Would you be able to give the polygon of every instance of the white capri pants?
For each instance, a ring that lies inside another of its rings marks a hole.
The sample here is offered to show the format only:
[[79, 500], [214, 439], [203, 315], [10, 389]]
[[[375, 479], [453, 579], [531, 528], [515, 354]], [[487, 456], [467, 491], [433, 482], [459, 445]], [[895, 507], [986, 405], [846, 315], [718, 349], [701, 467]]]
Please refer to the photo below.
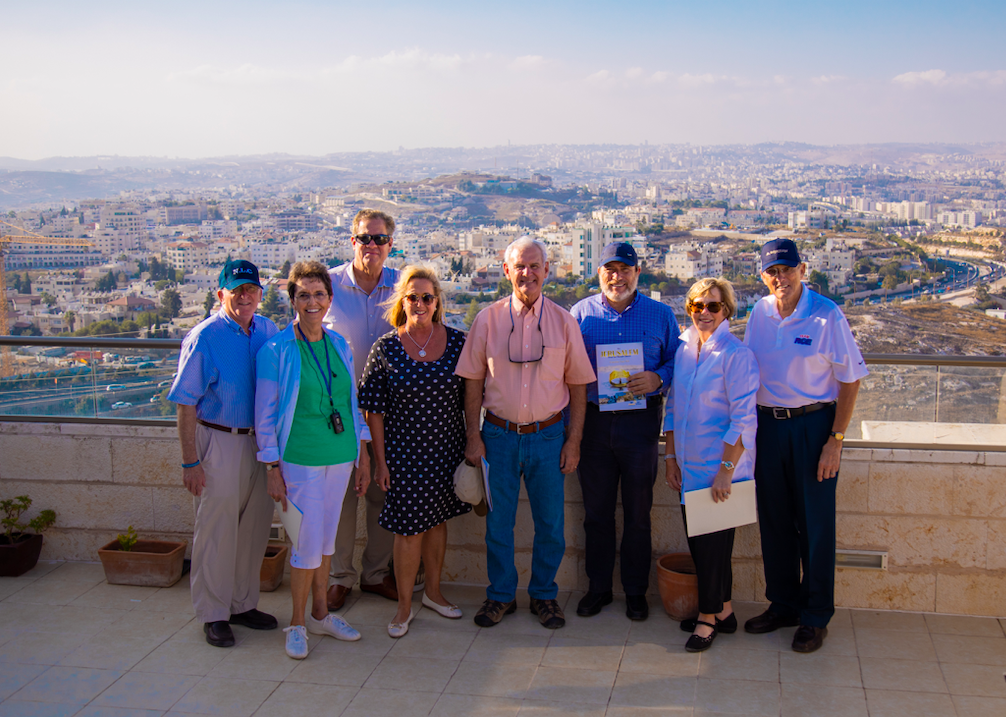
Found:
[[287, 500], [299, 509], [303, 515], [296, 547], [290, 559], [291, 567], [302, 569], [314, 569], [321, 566], [323, 555], [333, 555], [342, 506], [355, 462], [324, 466], [304, 466], [281, 461], [281, 471], [286, 486]]

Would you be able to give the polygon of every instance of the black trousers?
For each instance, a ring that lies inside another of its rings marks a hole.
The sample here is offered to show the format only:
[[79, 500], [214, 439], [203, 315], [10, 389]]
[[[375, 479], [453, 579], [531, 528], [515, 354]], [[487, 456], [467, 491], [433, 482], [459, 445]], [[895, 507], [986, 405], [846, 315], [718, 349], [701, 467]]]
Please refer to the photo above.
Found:
[[799, 617], [801, 624], [814, 627], [826, 627], [834, 613], [835, 555], [836, 541], [836, 489], [838, 477], [817, 481], [817, 468], [822, 450], [830, 435], [836, 410], [833, 406], [783, 421], [758, 411], [757, 454], [755, 473], [761, 544], [766, 582], [766, 596], [774, 613]]
[[627, 595], [644, 595], [648, 589], [651, 564], [651, 511], [658, 464], [658, 443], [662, 421], [661, 400], [650, 398], [647, 408], [635, 411], [601, 412], [597, 405], [588, 402], [578, 471], [585, 512], [585, 567], [591, 592], [605, 592], [612, 589], [616, 547], [616, 528], [615, 511], [620, 485], [624, 523], [620, 550], [622, 587]]
[[[735, 527], [725, 530], [687, 538], [689, 549], [696, 567], [699, 601], [699, 611], [704, 614], [717, 614], [723, 610], [725, 602], [731, 601], [733, 575], [731, 561], [735, 535]], [[687, 534], [687, 519], [685, 507], [682, 503], [681, 509]]]

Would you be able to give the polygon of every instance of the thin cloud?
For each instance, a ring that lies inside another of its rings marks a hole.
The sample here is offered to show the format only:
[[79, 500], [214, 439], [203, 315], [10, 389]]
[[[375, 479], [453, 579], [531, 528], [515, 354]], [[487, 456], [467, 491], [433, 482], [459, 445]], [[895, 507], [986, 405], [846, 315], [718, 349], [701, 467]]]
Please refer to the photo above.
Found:
[[908, 86], [940, 85], [944, 83], [947, 77], [947, 73], [943, 70], [938, 69], [926, 70], [928, 71], [902, 73], [893, 78], [893, 82]]
[[545, 58], [540, 55], [526, 55], [515, 58], [509, 65], [511, 69], [518, 70], [531, 70], [540, 68], [544, 64]]

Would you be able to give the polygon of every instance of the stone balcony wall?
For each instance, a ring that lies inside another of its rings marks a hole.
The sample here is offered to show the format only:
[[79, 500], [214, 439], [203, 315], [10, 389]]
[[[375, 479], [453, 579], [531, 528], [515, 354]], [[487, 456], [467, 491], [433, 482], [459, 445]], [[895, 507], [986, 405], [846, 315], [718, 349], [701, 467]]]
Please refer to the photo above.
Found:
[[[980, 615], [1006, 616], [1006, 453], [846, 448], [838, 488], [838, 548], [888, 551], [888, 571], [837, 570], [836, 602], [839, 606]], [[58, 513], [57, 527], [47, 532], [42, 559], [96, 561], [98, 548], [131, 525], [144, 537], [190, 540], [193, 523], [192, 496], [181, 486], [180, 453], [175, 428], [42, 423], [0, 421], [0, 499], [28, 493], [34, 501], [32, 512], [51, 507]], [[472, 513], [450, 521], [444, 580], [479, 585], [486, 583], [484, 521]], [[585, 589], [583, 513], [579, 482], [571, 475], [566, 480], [566, 554], [556, 579], [562, 589]], [[677, 496], [664, 485], [661, 462], [652, 515], [654, 555], [688, 551]], [[734, 599], [764, 600], [764, 586], [757, 526], [739, 528], [734, 549]], [[533, 526], [526, 498], [522, 493], [515, 532], [517, 565], [522, 586], [529, 578]], [[358, 519], [358, 551], [363, 548], [365, 520]], [[655, 566], [650, 591], [656, 592]]]

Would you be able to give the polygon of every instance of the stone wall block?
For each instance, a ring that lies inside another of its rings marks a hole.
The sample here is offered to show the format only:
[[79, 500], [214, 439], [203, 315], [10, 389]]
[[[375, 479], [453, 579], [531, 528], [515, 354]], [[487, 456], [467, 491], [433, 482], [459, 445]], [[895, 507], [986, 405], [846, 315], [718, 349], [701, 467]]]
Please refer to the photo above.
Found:
[[942, 613], [992, 616], [1000, 617], [1006, 614], [1006, 572], [993, 573], [981, 572], [945, 574], [941, 572], [936, 578], [936, 600], [935, 611]]
[[870, 491], [870, 463], [862, 461], [849, 461], [844, 450], [836, 490], [836, 500], [837, 510], [851, 512], [864, 512], [868, 510]]
[[732, 599], [747, 601], [765, 601], [765, 585], [763, 565], [761, 559], [739, 559], [735, 556], [733, 563], [733, 578]]
[[687, 539], [684, 528], [680, 505], [674, 505], [667, 507], [654, 507], [651, 513], [651, 525], [652, 549], [654, 556], [677, 552], [688, 552]]
[[154, 529], [151, 489], [144, 487], [120, 486], [83, 483], [73, 484], [46, 482], [13, 482], [3, 481], [4, 496], [9, 491], [11, 495], [29, 494], [34, 502], [32, 511], [51, 508], [57, 512], [56, 527], [63, 530], [75, 528], [124, 532], [130, 524], [138, 531]]
[[[986, 522], [988, 526], [987, 547], [987, 562], [985, 566], [988, 570], [1006, 570], [1006, 520], [990, 520]], [[1006, 603], [1003, 608], [1006, 609]]]
[[182, 486], [175, 487], [151, 487], [152, 494], [154, 529], [158, 531], [165, 532], [191, 535], [194, 530], [194, 520], [195, 512], [192, 494]]
[[111, 479], [114, 483], [137, 485], [182, 486], [181, 452], [178, 441], [153, 440], [140, 438], [119, 438], [111, 441], [112, 464]]
[[967, 568], [984, 567], [986, 561], [987, 527], [985, 521], [953, 518], [882, 516], [838, 515], [838, 546], [842, 549], [888, 550], [890, 567], [954, 567]]
[[3, 480], [40, 481], [111, 481], [111, 438], [77, 438], [48, 435], [8, 435], [0, 437], [0, 476]]
[[950, 466], [913, 463], [874, 464], [869, 470], [869, 511], [874, 513], [939, 515], [945, 512], [948, 506], [953, 504], [953, 472]]
[[1006, 518], [1006, 470], [999, 467], [977, 466], [954, 466], [953, 474], [955, 493], [951, 511], [956, 515], [980, 517]]
[[738, 527], [735, 532], [734, 546], [733, 555], [735, 559], [757, 559], [760, 563], [761, 559], [760, 533], [758, 523]]
[[989, 451], [984, 454], [984, 464], [987, 466], [996, 466], [1001, 467], [1006, 466], [1006, 452]]
[[934, 611], [936, 603], [936, 576], [930, 572], [875, 571], [852, 569], [836, 569], [836, 604], [846, 607], [914, 611]]

